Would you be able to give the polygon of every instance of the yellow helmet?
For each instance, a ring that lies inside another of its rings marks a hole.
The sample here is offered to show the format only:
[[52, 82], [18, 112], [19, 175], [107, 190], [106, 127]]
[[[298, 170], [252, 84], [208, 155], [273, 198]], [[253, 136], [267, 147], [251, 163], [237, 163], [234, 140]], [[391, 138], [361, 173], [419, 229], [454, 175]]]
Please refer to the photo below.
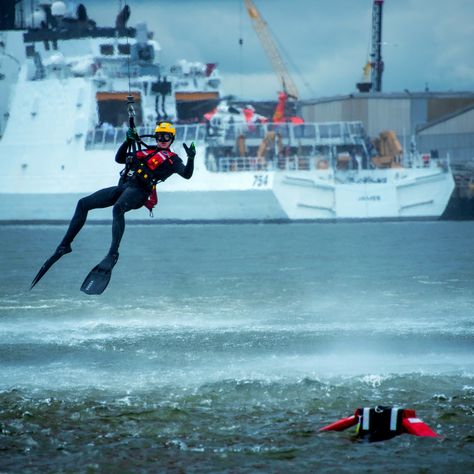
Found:
[[167, 133], [171, 134], [174, 138], [176, 134], [176, 131], [174, 125], [168, 122], [160, 122], [162, 123], [158, 123], [155, 129], [155, 134], [160, 133]]

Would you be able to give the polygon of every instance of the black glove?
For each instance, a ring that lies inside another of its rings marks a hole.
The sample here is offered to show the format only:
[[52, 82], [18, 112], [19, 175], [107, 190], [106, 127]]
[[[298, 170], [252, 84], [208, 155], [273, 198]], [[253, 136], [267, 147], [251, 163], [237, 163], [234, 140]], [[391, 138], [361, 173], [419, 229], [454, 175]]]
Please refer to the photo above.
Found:
[[126, 133], [126, 140], [128, 143], [132, 143], [139, 140], [139, 136], [135, 128], [129, 127]]
[[189, 147], [185, 144], [187, 143], [183, 143], [183, 146], [186, 152], [188, 159], [194, 159], [196, 154], [196, 150], [194, 142], [193, 141]]

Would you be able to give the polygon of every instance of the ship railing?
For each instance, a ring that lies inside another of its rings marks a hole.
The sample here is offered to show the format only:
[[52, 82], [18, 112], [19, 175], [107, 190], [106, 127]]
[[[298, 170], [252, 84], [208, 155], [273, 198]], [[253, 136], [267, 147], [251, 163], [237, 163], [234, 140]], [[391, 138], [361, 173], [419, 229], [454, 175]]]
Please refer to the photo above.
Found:
[[[210, 144], [214, 151], [206, 159], [207, 168], [211, 171], [227, 172], [231, 171], [292, 170], [337, 169], [337, 162], [329, 156], [317, 154], [323, 150], [316, 147], [321, 146], [327, 150], [343, 141], [344, 144], [350, 143], [363, 146], [364, 142], [364, 134], [362, 124], [358, 122], [338, 122], [326, 124], [279, 124], [273, 129], [277, 132], [284, 130], [281, 135], [287, 137], [287, 141], [281, 140], [285, 146], [289, 141], [304, 140], [309, 140], [309, 145], [297, 142], [309, 156], [303, 153], [290, 156], [282, 156], [274, 153], [272, 158], [257, 157], [256, 150], [274, 124], [260, 124], [245, 129], [248, 138], [245, 141], [245, 147], [255, 150], [255, 156], [217, 156], [216, 150], [235, 150], [237, 137], [235, 133], [238, 129], [233, 127], [225, 128], [228, 144], [223, 146], [218, 139], [210, 133], [209, 127], [203, 124], [176, 125], [176, 143], [185, 142], [194, 142], [198, 145], [206, 142]], [[127, 127], [103, 126], [89, 130], [86, 137], [86, 149], [112, 150], [118, 148], [124, 141]], [[449, 158], [434, 157], [429, 154], [411, 154], [403, 158], [400, 163], [403, 168], [440, 168], [444, 171], [449, 172], [450, 168]], [[154, 135], [155, 124], [136, 127], [139, 135]], [[372, 167], [370, 163], [370, 158], [366, 158], [362, 166], [354, 160], [348, 165], [349, 169], [364, 169]], [[153, 143], [153, 139], [148, 139], [148, 143]], [[275, 149], [273, 144], [269, 147]]]
[[[213, 127], [208, 124], [189, 124], [176, 126], [176, 142], [188, 142], [193, 141], [199, 143], [205, 141], [216, 146], [225, 146], [234, 145], [239, 137], [243, 137], [247, 146], [257, 146], [268, 136], [269, 132], [274, 132], [275, 137], [287, 146], [358, 144], [364, 138], [364, 130], [361, 122], [335, 122], [333, 123], [305, 123], [301, 124], [279, 123], [233, 124], [226, 124], [220, 127]], [[116, 127], [106, 124], [89, 130], [86, 137], [86, 149], [110, 149], [119, 146], [123, 141], [128, 127], [124, 126]], [[155, 124], [137, 127], [139, 135], [150, 135], [154, 133]]]
[[206, 166], [209, 171], [216, 172], [263, 171], [288, 170], [303, 170], [305, 171], [317, 169], [329, 169], [330, 165], [329, 160], [321, 156], [303, 156], [281, 157], [275, 157], [271, 159], [260, 157], [216, 157], [211, 155], [206, 158]]
[[101, 58], [101, 68], [104, 74], [109, 77], [120, 78], [128, 78], [129, 76], [134, 78], [140, 76], [142, 72], [140, 66], [136, 65], [132, 65], [128, 66], [127, 62], [125, 61], [123, 57], [115, 58]]
[[[211, 153], [206, 157], [206, 166], [209, 171], [214, 172], [268, 171], [284, 170], [289, 171], [332, 170], [338, 174], [340, 180], [347, 180], [352, 183], [359, 172], [377, 169], [371, 164], [369, 159], [365, 159], [360, 156], [354, 156], [348, 161], [339, 162], [338, 160], [326, 155], [302, 155], [263, 157], [255, 156], [216, 156]], [[449, 171], [449, 162], [444, 159], [436, 158], [432, 158], [428, 161], [425, 156], [420, 155], [409, 162], [408, 161], [401, 166], [393, 169], [400, 171], [407, 168], [422, 168], [441, 169], [447, 172]], [[381, 170], [385, 168], [378, 168]]]
[[216, 144], [225, 146], [236, 142], [237, 139], [243, 138], [246, 144], [251, 145], [260, 143], [268, 136], [273, 134], [286, 145], [292, 146], [307, 145], [323, 145], [356, 144], [366, 137], [362, 122], [356, 121], [354, 122], [303, 123], [302, 124], [286, 123], [227, 123], [217, 126], [208, 126], [208, 137]]
[[401, 161], [402, 168], [440, 168], [446, 172], [451, 172], [451, 167], [450, 158], [449, 154], [444, 157], [440, 157], [436, 154], [434, 155], [431, 153], [411, 153], [403, 157]]
[[[97, 127], [88, 131], [86, 138], [86, 149], [115, 149], [123, 143], [128, 127], [126, 126], [116, 127], [104, 125], [106, 126]], [[202, 142], [206, 139], [207, 133], [206, 126], [202, 124], [192, 124], [188, 125], [176, 125], [176, 142], [194, 142], [198, 144]], [[140, 136], [147, 135], [153, 135], [156, 126], [156, 125], [137, 126], [137, 131]], [[148, 142], [150, 142], [150, 138], [147, 138]], [[151, 143], [154, 141], [151, 138]]]

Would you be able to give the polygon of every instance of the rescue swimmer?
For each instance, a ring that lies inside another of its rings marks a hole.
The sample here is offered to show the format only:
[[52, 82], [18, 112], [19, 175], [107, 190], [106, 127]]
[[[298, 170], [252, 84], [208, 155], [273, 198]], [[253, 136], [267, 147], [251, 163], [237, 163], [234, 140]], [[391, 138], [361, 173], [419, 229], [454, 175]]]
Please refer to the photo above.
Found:
[[396, 407], [377, 406], [373, 408], [357, 408], [353, 415], [339, 420], [324, 427], [318, 430], [321, 432], [326, 431], [341, 431], [356, 425], [356, 438], [370, 442], [384, 441], [405, 433], [417, 436], [428, 437], [441, 437], [421, 420], [417, 418], [415, 410]]
[[[54, 253], [45, 263], [31, 284], [31, 289], [57, 260], [72, 251], [71, 244], [85, 223], [90, 210], [109, 207], [113, 206], [112, 239], [108, 253], [96, 268], [109, 274], [119, 258], [119, 247], [125, 228], [125, 213], [145, 206], [151, 211], [157, 202], [156, 191], [156, 183], [164, 181], [175, 173], [186, 179], [190, 179], [193, 175], [196, 150], [193, 142], [189, 147], [183, 143], [187, 158], [186, 166], [180, 157], [170, 149], [176, 135], [176, 130], [173, 124], [168, 122], [162, 122], [157, 124], [155, 131], [156, 146], [147, 146], [140, 139], [135, 128], [131, 127], [126, 131], [126, 139], [119, 148], [115, 157], [115, 162], [126, 165], [120, 174], [120, 179], [117, 185], [99, 190], [90, 195], [80, 199], [65, 235]], [[145, 145], [145, 149], [131, 152], [131, 148], [136, 149], [136, 143]]]

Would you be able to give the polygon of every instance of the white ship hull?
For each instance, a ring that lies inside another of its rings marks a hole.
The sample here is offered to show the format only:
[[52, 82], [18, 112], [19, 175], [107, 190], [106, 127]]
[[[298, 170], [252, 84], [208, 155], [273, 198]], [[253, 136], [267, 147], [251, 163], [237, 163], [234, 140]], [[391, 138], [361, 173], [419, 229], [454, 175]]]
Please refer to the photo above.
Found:
[[[198, 146], [194, 176], [188, 181], [174, 175], [158, 187], [159, 202], [155, 212], [155, 220], [188, 220], [211, 221], [242, 220], [324, 220], [437, 219], [443, 212], [454, 188], [454, 182], [451, 174], [438, 167], [407, 169], [363, 170], [356, 172], [333, 172], [329, 170], [294, 170], [215, 172], [208, 171], [204, 164], [204, 146]], [[0, 221], [65, 221], [71, 218], [78, 199], [99, 189], [116, 184], [121, 166], [114, 163], [114, 150], [87, 150], [71, 143], [69, 152], [63, 146], [61, 155], [48, 145], [35, 147], [34, 154], [29, 148], [0, 146], [12, 158], [5, 163], [0, 178]], [[89, 220], [111, 220], [111, 208], [91, 211]], [[144, 208], [127, 214], [129, 220], [148, 220], [148, 211]]]
[[[424, 170], [420, 169], [401, 170], [397, 169], [359, 171], [354, 176], [354, 182], [338, 183], [330, 178], [331, 172], [287, 172], [278, 176], [275, 193], [290, 219], [334, 219], [338, 220], [357, 219], [369, 220], [374, 219], [389, 219], [438, 218], [443, 212], [454, 188], [454, 182], [451, 175], [439, 169]], [[345, 181], [351, 181], [351, 177], [346, 172]]]

